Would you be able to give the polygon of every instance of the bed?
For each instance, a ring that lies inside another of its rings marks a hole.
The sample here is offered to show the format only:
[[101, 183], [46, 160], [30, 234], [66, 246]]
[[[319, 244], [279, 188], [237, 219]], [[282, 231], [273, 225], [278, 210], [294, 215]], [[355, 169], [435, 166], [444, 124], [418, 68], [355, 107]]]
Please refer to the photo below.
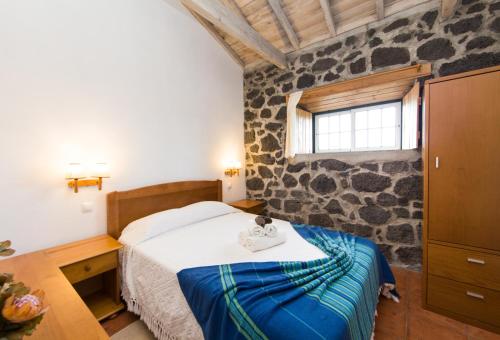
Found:
[[[286, 235], [287, 241], [279, 246], [253, 253], [238, 244], [238, 233], [251, 223], [255, 215], [242, 212], [222, 203], [221, 181], [190, 181], [164, 184], [121, 192], [113, 192], [108, 195], [108, 233], [126, 245], [121, 253], [122, 293], [129, 310], [139, 315], [158, 339], [246, 339], [306, 338], [368, 339], [372, 336], [376, 306], [381, 291], [388, 297], [395, 296], [394, 279], [385, 259], [370, 241], [316, 227], [292, 224], [275, 218], [273, 222]], [[342, 240], [355, 256], [335, 259], [327, 246], [333, 240]], [[317, 243], [322, 237], [326, 240], [324, 244]]]

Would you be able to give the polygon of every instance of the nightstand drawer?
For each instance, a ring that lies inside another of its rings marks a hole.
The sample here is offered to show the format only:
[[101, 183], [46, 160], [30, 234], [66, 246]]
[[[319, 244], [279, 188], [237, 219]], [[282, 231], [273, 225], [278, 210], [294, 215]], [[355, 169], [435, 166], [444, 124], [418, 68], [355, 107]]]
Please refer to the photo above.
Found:
[[496, 326], [500, 326], [500, 292], [495, 291], [458, 282], [430, 275], [428, 277], [427, 303], [432, 306], [436, 307], [472, 318], [476, 320]]
[[500, 291], [500, 256], [491, 254], [440, 245], [432, 244], [428, 244], [428, 270], [430, 274], [462, 282]]
[[82, 281], [86, 279], [116, 268], [117, 268], [118, 264], [117, 253], [118, 252], [114, 251], [85, 260], [69, 265], [60, 268], [67, 278], [72, 284], [78, 282]]
[[244, 211], [248, 213], [259, 215], [261, 215], [263, 212], [263, 206], [255, 206], [257, 207], [248, 208], [245, 210]]

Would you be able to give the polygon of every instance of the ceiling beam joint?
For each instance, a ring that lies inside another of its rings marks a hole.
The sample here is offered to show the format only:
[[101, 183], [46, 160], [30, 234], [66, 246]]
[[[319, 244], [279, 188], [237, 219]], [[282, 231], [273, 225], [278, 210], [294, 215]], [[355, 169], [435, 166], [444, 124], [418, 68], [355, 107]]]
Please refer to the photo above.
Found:
[[295, 49], [299, 49], [300, 46], [298, 38], [295, 31], [292, 26], [285, 12], [284, 11], [280, 0], [267, 0], [274, 13], [278, 21], [285, 32], [291, 44]]
[[195, 12], [209, 22], [221, 30], [242, 42], [246, 46], [266, 60], [283, 69], [287, 67], [287, 62], [285, 54], [279, 50], [266, 40], [242, 18], [224, 5], [218, 0], [181, 0], [182, 4], [191, 11]]
[[376, 11], [378, 20], [380, 20], [384, 19], [385, 15], [385, 13], [384, 0], [375, 0], [376, 7]]
[[327, 26], [331, 36], [334, 37], [336, 34], [336, 30], [335, 23], [333, 18], [333, 14], [331, 8], [330, 0], [319, 0], [325, 19]]

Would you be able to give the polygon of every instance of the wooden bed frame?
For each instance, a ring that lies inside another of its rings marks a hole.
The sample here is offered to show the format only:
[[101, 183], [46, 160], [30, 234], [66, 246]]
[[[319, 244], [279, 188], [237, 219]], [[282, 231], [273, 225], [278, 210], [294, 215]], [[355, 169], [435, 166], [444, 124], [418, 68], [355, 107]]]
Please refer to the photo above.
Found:
[[138, 219], [154, 213], [170, 209], [179, 208], [194, 203], [202, 201], [222, 201], [222, 180], [216, 180], [214, 181], [188, 181], [167, 183], [118, 192], [119, 191], [112, 192], [107, 195], [107, 233], [114, 238], [119, 238], [123, 229], [130, 223]]

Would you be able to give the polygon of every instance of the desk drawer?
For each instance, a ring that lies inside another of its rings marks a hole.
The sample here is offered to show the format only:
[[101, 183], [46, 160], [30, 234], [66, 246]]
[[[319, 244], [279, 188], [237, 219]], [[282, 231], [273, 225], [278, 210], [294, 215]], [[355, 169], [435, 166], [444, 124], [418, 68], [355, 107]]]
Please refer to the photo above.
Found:
[[117, 268], [118, 262], [117, 255], [117, 251], [112, 252], [101, 255], [85, 260], [69, 265], [62, 267], [61, 270], [72, 284], [86, 279], [97, 275], [110, 270]]
[[462, 283], [430, 275], [428, 278], [427, 303], [432, 306], [437, 307], [481, 321], [496, 326], [500, 326], [500, 292], [495, 291]]
[[484, 253], [456, 248], [433, 244], [428, 244], [428, 270], [429, 274], [447, 278], [462, 282], [500, 291], [500, 256]]

